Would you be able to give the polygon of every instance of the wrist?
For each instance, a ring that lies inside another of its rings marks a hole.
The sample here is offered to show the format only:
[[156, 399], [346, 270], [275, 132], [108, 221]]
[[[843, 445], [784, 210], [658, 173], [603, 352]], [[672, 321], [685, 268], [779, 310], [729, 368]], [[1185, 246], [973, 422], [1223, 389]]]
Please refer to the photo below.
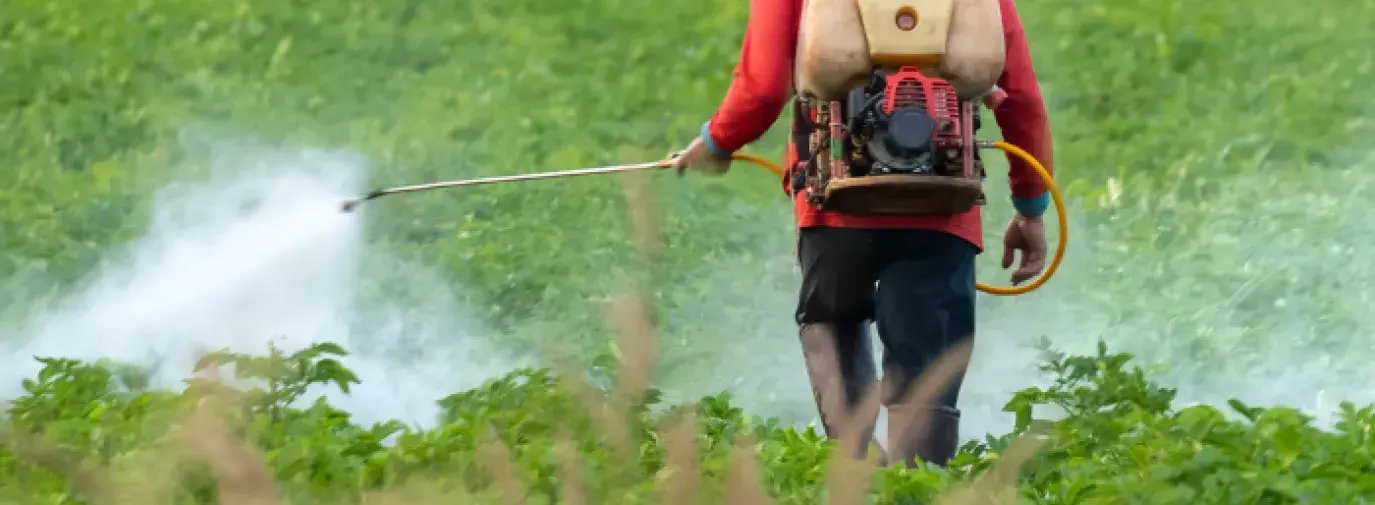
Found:
[[1041, 194], [1033, 197], [1027, 197], [1021, 198], [1015, 197], [1012, 199], [1014, 207], [1019, 215], [1026, 218], [1040, 218], [1048, 208], [1050, 204], [1050, 197], [1048, 192], [1042, 192]]
[[718, 158], [729, 159], [733, 153], [721, 149], [717, 143], [713, 139], [710, 133], [710, 128], [711, 122], [709, 121], [703, 123], [699, 134], [704, 146], [709, 153]]

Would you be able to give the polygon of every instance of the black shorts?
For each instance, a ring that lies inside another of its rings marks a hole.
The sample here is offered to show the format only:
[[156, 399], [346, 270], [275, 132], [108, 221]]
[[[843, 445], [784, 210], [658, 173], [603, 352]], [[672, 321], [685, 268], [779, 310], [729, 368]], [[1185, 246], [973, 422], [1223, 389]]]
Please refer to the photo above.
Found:
[[[953, 346], [973, 337], [975, 330], [975, 259], [979, 251], [973, 244], [954, 235], [934, 230], [896, 229], [856, 229], [819, 227], [801, 229], [798, 238], [798, 257], [802, 271], [802, 281], [796, 313], [797, 323], [852, 323], [874, 321], [883, 350], [883, 368], [886, 376], [895, 372], [901, 377], [916, 378], [933, 362]], [[953, 408], [958, 395], [958, 378], [946, 394], [944, 403]]]

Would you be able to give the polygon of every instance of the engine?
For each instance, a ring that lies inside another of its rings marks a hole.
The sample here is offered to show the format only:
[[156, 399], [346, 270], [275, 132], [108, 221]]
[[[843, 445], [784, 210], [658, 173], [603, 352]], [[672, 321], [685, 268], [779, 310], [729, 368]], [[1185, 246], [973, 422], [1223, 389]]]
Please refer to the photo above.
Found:
[[822, 101], [813, 96], [800, 96], [798, 115], [811, 117], [805, 137], [795, 136], [797, 153], [808, 152], [808, 159], [799, 160], [792, 180], [794, 192], [804, 190], [806, 201], [820, 209], [858, 215], [949, 215], [963, 212], [987, 202], [982, 188], [984, 173], [977, 151], [978, 114], [975, 102], [960, 99], [954, 86], [942, 79], [925, 76], [915, 68], [905, 66], [890, 74], [875, 68], [867, 82], [840, 101]]
[[[853, 90], [847, 98], [846, 128], [851, 138], [851, 172], [853, 176], [897, 174], [953, 175], [961, 172], [965, 150], [961, 129], [961, 104], [954, 87], [945, 80], [925, 76], [915, 68], [904, 67], [889, 75], [876, 70], [867, 85]], [[973, 114], [972, 120], [977, 123], [979, 115]]]

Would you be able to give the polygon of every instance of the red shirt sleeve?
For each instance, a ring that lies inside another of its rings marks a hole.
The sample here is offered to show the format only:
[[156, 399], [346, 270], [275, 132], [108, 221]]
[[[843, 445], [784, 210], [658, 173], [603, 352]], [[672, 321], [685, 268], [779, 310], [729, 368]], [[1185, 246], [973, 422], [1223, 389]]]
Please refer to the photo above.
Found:
[[801, 12], [801, 0], [751, 0], [748, 24], [745, 33], [739, 62], [735, 69], [734, 78], [721, 105], [711, 119], [709, 134], [713, 143], [723, 151], [733, 152], [763, 136], [771, 127], [786, 106], [791, 93], [791, 80]]
[[[1035, 72], [1023, 27], [1014, 4], [1013, 0], [1000, 0], [1006, 46], [1006, 63], [1004, 71], [997, 84], [1007, 93], [1007, 97], [993, 112], [1005, 141], [1021, 148], [1038, 160], [1053, 175], [1052, 146], [1047, 112]], [[1046, 191], [1045, 184], [1033, 168], [1019, 158], [1009, 154], [1009, 178], [1012, 196], [1016, 198], [1038, 197]]]

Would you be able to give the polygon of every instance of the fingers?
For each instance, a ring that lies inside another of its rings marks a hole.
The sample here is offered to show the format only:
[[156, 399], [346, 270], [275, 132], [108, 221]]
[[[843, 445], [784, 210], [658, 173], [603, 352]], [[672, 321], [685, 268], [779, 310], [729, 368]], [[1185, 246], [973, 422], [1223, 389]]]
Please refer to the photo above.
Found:
[[1041, 263], [1038, 262], [1025, 265], [1021, 267], [1012, 274], [1011, 279], [1013, 285], [1018, 285], [1034, 278], [1039, 274], [1043, 267]]
[[1046, 244], [1039, 220], [1031, 221], [1021, 221], [1015, 218], [1009, 225], [1004, 241], [1004, 253], [1002, 263], [1002, 268], [1007, 269], [1013, 264], [1014, 251], [1021, 250], [1021, 259], [1019, 267], [1012, 273], [1011, 278], [1013, 285], [1018, 285], [1039, 275], [1044, 268], [1046, 255]]
[[685, 174], [688, 167], [685, 158], [686, 150], [679, 151], [675, 151], [670, 153], [667, 160], [669, 165], [673, 168], [679, 177], [683, 177]]
[[1044, 251], [1032, 249], [1028, 249], [1023, 252], [1021, 265], [1012, 275], [1012, 284], [1018, 285], [1035, 277], [1043, 270], [1045, 263], [1044, 259], [1045, 255]]
[[678, 152], [673, 155], [673, 164], [679, 177], [684, 177], [688, 171], [710, 172], [705, 167], [701, 166], [705, 163], [698, 148], [697, 150], [693, 144], [687, 148]]

